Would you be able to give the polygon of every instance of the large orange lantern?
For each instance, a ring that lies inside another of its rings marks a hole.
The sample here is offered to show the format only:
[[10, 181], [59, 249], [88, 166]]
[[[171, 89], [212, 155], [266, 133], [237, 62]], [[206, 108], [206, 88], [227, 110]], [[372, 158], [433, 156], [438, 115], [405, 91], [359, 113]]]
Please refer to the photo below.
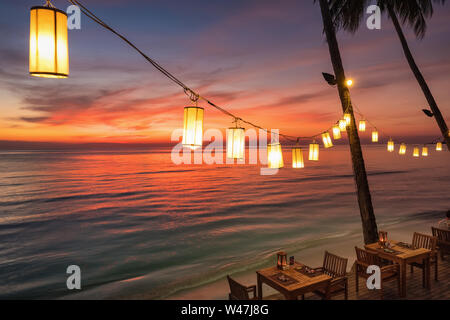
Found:
[[67, 78], [69, 74], [68, 30], [67, 25], [67, 15], [64, 11], [48, 6], [36, 6], [31, 8], [30, 15], [29, 64], [29, 72], [31, 76], [50, 78]]

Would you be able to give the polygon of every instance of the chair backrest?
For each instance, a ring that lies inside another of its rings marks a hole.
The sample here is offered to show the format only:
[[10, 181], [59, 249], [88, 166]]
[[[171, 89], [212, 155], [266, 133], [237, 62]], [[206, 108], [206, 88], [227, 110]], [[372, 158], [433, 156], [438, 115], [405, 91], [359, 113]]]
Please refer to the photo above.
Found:
[[433, 236], [434, 236], [440, 241], [450, 242], [450, 230], [445, 230], [433, 227], [432, 228], [432, 232]]
[[234, 300], [250, 300], [249, 295], [249, 294], [246, 287], [242, 285], [228, 276], [227, 277], [230, 288], [230, 298]]
[[363, 249], [356, 247], [355, 248], [357, 259], [360, 262], [362, 262], [369, 265], [376, 265], [381, 266], [380, 259], [377, 254], [369, 252]]
[[415, 232], [413, 236], [412, 244], [413, 248], [423, 248], [428, 249], [434, 252], [436, 250], [437, 238], [433, 236], [423, 234]]
[[325, 251], [325, 253], [323, 265], [323, 269], [324, 273], [332, 277], [341, 277], [346, 275], [346, 271], [348, 259], [340, 257], [336, 255], [332, 254], [327, 251]]

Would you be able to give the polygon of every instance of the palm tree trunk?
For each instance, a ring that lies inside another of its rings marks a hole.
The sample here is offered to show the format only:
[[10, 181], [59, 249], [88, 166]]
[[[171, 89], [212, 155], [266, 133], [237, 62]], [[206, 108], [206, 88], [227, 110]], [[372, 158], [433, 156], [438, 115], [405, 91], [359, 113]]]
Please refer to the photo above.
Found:
[[362, 222], [364, 240], [366, 244], [373, 243], [378, 241], [378, 234], [376, 221], [373, 209], [370, 191], [361, 147], [355, 119], [349, 90], [345, 84], [345, 74], [342, 62], [335, 31], [330, 12], [327, 0], [320, 0], [320, 4], [323, 22], [331, 59], [337, 81], [338, 89], [343, 111], [351, 114], [351, 124], [347, 128], [354, 174], [357, 190], [358, 200]]
[[387, 6], [389, 13], [389, 15], [392, 20], [397, 33], [400, 39], [403, 50], [409, 65], [418, 82], [433, 113], [437, 123], [441, 131], [445, 141], [450, 152], [450, 133], [446, 123], [428, 86], [421, 72], [416, 63], [410, 50], [406, 39], [402, 30], [401, 26], [395, 13], [391, 6]]

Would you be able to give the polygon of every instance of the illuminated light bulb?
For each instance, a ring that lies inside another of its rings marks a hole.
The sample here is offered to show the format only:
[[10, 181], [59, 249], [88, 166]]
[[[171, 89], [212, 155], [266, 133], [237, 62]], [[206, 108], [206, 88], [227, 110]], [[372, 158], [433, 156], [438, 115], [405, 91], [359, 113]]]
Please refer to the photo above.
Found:
[[407, 148], [405, 144], [403, 142], [400, 146], [399, 150], [399, 154], [401, 155], [405, 155], [406, 153], [406, 148]]
[[312, 161], [318, 161], [319, 159], [319, 144], [318, 144], [314, 142], [309, 146], [309, 160]]
[[339, 125], [334, 125], [332, 129], [333, 135], [333, 139], [337, 140], [340, 139], [341, 139], [341, 131]]
[[346, 121], [346, 125], [349, 126], [351, 122], [351, 117], [350, 113], [345, 113], [344, 116], [344, 120]]
[[413, 156], [414, 157], [420, 157], [420, 152], [419, 147], [414, 147]]
[[366, 130], [366, 121], [364, 120], [360, 120], [359, 123], [359, 131], [361, 132], [365, 132]]
[[243, 128], [239, 128], [235, 127], [237, 128], [229, 128], [227, 131], [227, 158], [232, 159], [242, 159], [244, 158], [245, 146], [245, 129]]
[[292, 150], [292, 167], [295, 168], [304, 168], [303, 150], [299, 147], [294, 147]]
[[436, 145], [436, 151], [442, 151], [442, 143], [440, 142], [439, 141]]
[[268, 167], [272, 169], [279, 169], [284, 167], [283, 157], [282, 153], [281, 144], [279, 143], [273, 143], [268, 145]]
[[353, 84], [353, 80], [352, 79], [348, 79], [346, 82], [347, 87], [351, 87]]
[[387, 148], [389, 152], [393, 152], [394, 150], [394, 142], [391, 138], [388, 142], [388, 144]]
[[326, 132], [322, 134], [323, 144], [324, 142], [324, 147], [327, 148], [333, 147], [333, 144], [329, 133], [327, 132]]
[[69, 74], [69, 60], [68, 39], [67, 14], [63, 11], [51, 7], [37, 6], [30, 9], [30, 27], [29, 50], [29, 72], [31, 76], [50, 78], [67, 78]]
[[378, 131], [373, 131], [372, 134], [372, 142], [378, 142], [379, 138], [379, 136]]
[[424, 146], [422, 149], [422, 156], [427, 157], [428, 155], [428, 147]]
[[347, 131], [346, 130], [347, 123], [346, 120], [343, 119], [339, 121], [339, 128], [341, 132]]
[[188, 147], [194, 150], [202, 146], [203, 134], [203, 127], [204, 109], [200, 107], [189, 106], [184, 108], [184, 119], [183, 138], [182, 142], [183, 146]]

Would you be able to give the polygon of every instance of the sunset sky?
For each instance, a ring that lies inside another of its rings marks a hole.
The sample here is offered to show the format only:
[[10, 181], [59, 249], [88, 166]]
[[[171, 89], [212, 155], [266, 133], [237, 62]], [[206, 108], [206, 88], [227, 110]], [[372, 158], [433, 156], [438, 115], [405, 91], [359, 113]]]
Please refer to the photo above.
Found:
[[[84, 0], [84, 4], [188, 85], [221, 106], [244, 118], [268, 128], [280, 129], [284, 133], [297, 136], [307, 136], [325, 129], [342, 115], [336, 88], [328, 87], [320, 73], [332, 71], [327, 45], [324, 38], [319, 7], [311, 1], [235, 0], [150, 1]], [[172, 131], [182, 126], [183, 108], [190, 103], [181, 89], [158, 72], [140, 56], [118, 38], [83, 16], [81, 30], [69, 30], [70, 64], [70, 78], [61, 80], [31, 78], [28, 73], [29, 8], [45, 1], [2, 1], [0, 13], [0, 96], [1, 102], [0, 125], [0, 140], [22, 141], [74, 142], [78, 143], [95, 142], [169, 143]], [[434, 120], [425, 117], [421, 110], [428, 104], [407, 64], [391, 22], [383, 17], [381, 30], [368, 30], [364, 23], [356, 36], [339, 32], [338, 38], [347, 75], [356, 81], [351, 91], [354, 104], [376, 125], [384, 139], [387, 135], [418, 142], [441, 135]], [[406, 28], [410, 46], [446, 119], [450, 121], [450, 96], [449, 83], [450, 61], [450, 6], [436, 7], [424, 40], [420, 41]], [[232, 119], [205, 105], [205, 128], [225, 128], [232, 125]], [[65, 11], [69, 3], [62, 0], [53, 0], [54, 5]]]

